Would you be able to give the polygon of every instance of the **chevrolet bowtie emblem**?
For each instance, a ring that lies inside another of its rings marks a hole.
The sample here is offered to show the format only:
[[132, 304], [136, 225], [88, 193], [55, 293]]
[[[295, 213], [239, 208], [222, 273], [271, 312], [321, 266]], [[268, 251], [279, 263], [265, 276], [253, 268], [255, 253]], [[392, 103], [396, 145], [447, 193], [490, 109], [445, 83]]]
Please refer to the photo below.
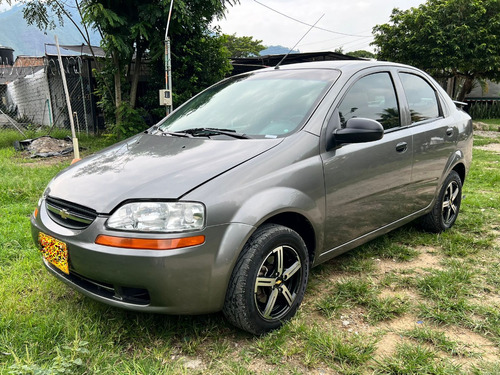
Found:
[[69, 213], [67, 209], [61, 209], [59, 212], [60, 217], [63, 219], [67, 219], [69, 217]]

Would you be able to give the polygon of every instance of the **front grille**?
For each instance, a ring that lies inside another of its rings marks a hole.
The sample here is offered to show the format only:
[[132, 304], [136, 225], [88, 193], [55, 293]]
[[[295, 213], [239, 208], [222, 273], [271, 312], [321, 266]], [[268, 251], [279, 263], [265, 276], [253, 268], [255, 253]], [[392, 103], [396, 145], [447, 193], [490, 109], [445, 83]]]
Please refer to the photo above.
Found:
[[89, 208], [62, 200], [50, 197], [46, 197], [46, 206], [49, 217], [54, 221], [60, 225], [72, 229], [85, 229], [94, 221], [97, 216], [97, 212]]

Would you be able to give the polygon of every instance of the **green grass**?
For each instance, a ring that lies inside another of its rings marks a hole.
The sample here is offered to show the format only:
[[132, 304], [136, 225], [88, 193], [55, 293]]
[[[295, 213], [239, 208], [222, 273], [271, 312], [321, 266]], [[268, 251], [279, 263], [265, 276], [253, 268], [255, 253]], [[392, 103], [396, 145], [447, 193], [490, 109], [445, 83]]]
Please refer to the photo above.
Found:
[[328, 318], [339, 315], [342, 312], [357, 305], [365, 309], [366, 320], [373, 323], [391, 319], [400, 316], [408, 310], [408, 303], [404, 298], [391, 296], [389, 297], [379, 297], [380, 292], [374, 284], [368, 280], [361, 278], [352, 278], [354, 279], [342, 280], [337, 283], [329, 293], [321, 297], [316, 304], [317, 308]]
[[473, 272], [465, 267], [451, 267], [445, 270], [433, 270], [428, 274], [418, 279], [417, 284], [417, 288], [423, 297], [439, 301], [445, 301], [462, 297], [466, 295], [471, 283], [473, 276]]
[[[457, 223], [451, 231], [438, 235], [423, 232], [412, 223], [349, 252], [312, 270], [306, 298], [296, 317], [279, 330], [261, 337], [253, 337], [230, 326], [220, 314], [200, 316], [168, 316], [134, 313], [107, 306], [84, 297], [53, 278], [44, 268], [31, 238], [29, 219], [45, 186], [55, 174], [69, 165], [71, 157], [48, 160], [30, 159], [14, 151], [12, 142], [24, 138], [14, 131], [0, 131], [0, 374], [305, 374], [311, 373], [348, 374], [500, 374], [500, 368], [500, 218], [500, 156], [492, 152], [475, 148], [472, 168], [464, 187], [465, 196]], [[81, 137], [80, 142], [85, 156], [107, 145], [113, 140], [106, 138]], [[477, 345], [467, 340], [479, 336], [483, 341]], [[456, 339], [457, 331], [468, 339]], [[42, 135], [30, 132], [30, 138]], [[51, 135], [66, 136], [67, 132]]]
[[452, 364], [450, 361], [441, 359], [438, 357], [437, 353], [422, 346], [404, 343], [397, 346], [395, 356], [385, 357], [380, 360], [374, 368], [376, 374], [425, 374], [434, 375], [457, 374], [463, 373], [460, 366]]
[[354, 372], [359, 370], [359, 366], [364, 364], [370, 360], [376, 348], [374, 339], [358, 335], [352, 335], [340, 334], [335, 331], [313, 326], [304, 335], [304, 341], [305, 355], [309, 360], [311, 364], [322, 363], [326, 364], [334, 368], [343, 369], [345, 373], [348, 369]]
[[476, 146], [484, 146], [490, 144], [498, 143], [499, 141], [500, 136], [500, 132], [499, 132], [497, 137], [489, 137], [478, 135], [477, 134], [474, 138], [473, 145]]

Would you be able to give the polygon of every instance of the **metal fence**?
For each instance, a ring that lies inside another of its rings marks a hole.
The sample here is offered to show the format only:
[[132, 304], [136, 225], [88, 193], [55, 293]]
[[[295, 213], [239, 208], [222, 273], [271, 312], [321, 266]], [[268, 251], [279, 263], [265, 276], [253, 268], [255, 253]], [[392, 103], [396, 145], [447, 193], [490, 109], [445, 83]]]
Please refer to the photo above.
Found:
[[55, 128], [70, 129], [70, 115], [74, 120], [76, 132], [97, 133], [104, 125], [104, 119], [96, 104], [97, 100], [94, 93], [96, 85], [92, 73], [92, 59], [85, 56], [66, 56], [62, 57], [72, 109], [70, 114], [67, 107], [64, 88], [57, 56], [47, 55], [34, 67], [35, 59], [16, 60], [16, 66], [0, 66], [0, 127], [36, 128], [43, 126], [53, 129]]

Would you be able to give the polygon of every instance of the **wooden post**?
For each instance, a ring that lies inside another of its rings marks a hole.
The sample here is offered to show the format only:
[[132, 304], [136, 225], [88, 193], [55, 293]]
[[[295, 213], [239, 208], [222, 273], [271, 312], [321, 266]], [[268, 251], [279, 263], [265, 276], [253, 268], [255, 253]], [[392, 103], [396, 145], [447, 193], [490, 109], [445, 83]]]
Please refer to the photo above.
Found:
[[73, 146], [74, 154], [74, 158], [72, 164], [75, 162], [80, 160], [78, 141], [75, 131], [74, 121], [72, 116], [73, 112], [71, 106], [70, 98], [64, 69], [61, 55], [57, 35], [54, 35], [57, 49], [58, 57], [63, 84], [66, 100], [70, 122], [72, 135]]

